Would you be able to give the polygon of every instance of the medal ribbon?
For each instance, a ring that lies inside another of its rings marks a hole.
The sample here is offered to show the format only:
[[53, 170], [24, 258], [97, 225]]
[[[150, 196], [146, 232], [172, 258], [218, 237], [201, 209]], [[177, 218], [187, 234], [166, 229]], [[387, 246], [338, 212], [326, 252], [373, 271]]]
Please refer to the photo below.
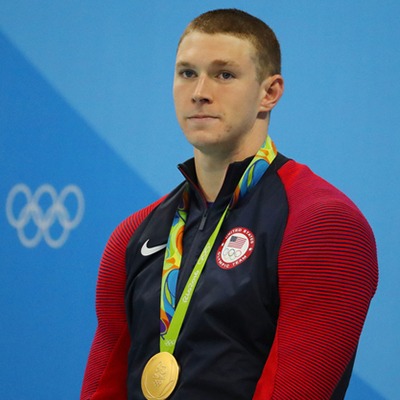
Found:
[[173, 354], [176, 342], [192, 296], [205, 264], [208, 258], [223, 222], [229, 210], [233, 208], [239, 200], [245, 196], [250, 189], [256, 185], [277, 155], [276, 147], [268, 135], [265, 141], [244, 172], [233, 194], [231, 199], [212, 234], [209, 238], [198, 259], [186, 284], [178, 304], [176, 306], [176, 287], [183, 250], [182, 241], [189, 203], [189, 189], [184, 190], [182, 201], [177, 210], [173, 220], [167, 244], [162, 275], [160, 306], [160, 351], [165, 351]]

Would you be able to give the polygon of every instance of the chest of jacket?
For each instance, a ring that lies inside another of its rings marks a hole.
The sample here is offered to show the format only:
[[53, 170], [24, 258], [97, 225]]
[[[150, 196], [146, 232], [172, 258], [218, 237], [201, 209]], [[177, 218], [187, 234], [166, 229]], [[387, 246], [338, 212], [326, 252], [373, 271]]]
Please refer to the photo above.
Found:
[[[250, 398], [264, 365], [274, 338], [279, 305], [277, 260], [288, 213], [286, 197], [283, 186], [272, 169], [266, 173], [256, 187], [230, 211], [222, 226], [193, 294], [174, 353], [182, 370], [179, 386], [175, 399], [184, 398], [185, 389], [199, 384], [199, 375], [206, 381], [216, 375], [229, 377], [229, 386], [236, 375], [242, 379], [240, 386], [245, 398]], [[135, 391], [140, 380], [140, 372], [149, 358], [159, 351], [160, 315], [160, 295], [161, 277], [165, 250], [156, 251], [167, 242], [171, 223], [182, 192], [181, 186], [156, 209], [149, 216], [136, 231], [127, 250], [127, 271], [126, 304], [128, 324], [130, 329], [132, 345], [128, 362], [136, 367], [129, 371], [131, 391]], [[178, 301], [198, 257], [219, 220], [225, 205], [216, 204], [207, 209], [199, 202], [193, 201], [190, 208], [184, 234], [182, 263], [178, 278], [176, 295]], [[237, 354], [237, 362], [232, 366], [232, 354]], [[227, 383], [222, 378], [221, 389]], [[206, 389], [199, 387], [199, 393]], [[232, 387], [232, 394], [238, 388]], [[243, 388], [243, 378], [247, 383]]]

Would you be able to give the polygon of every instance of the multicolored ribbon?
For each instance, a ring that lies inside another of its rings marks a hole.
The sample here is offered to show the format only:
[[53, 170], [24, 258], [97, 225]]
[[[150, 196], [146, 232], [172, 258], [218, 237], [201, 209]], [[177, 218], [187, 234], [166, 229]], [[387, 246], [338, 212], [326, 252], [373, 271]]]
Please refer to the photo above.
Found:
[[183, 250], [183, 235], [186, 222], [187, 212], [189, 205], [189, 191], [184, 189], [182, 200], [179, 205], [173, 220], [168, 239], [165, 253], [163, 270], [162, 274], [160, 312], [160, 335], [163, 336], [167, 333], [168, 329], [176, 308], [176, 287]]

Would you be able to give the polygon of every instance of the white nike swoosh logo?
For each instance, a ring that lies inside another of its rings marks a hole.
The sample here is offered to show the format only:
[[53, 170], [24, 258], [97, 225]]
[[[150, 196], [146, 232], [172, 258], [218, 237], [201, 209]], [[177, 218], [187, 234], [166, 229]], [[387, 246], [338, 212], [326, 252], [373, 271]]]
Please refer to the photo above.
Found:
[[148, 247], [148, 244], [149, 240], [147, 240], [143, 245], [141, 249], [141, 254], [144, 256], [149, 256], [158, 252], [166, 247], [166, 244], [162, 244], [157, 246], [152, 247]]

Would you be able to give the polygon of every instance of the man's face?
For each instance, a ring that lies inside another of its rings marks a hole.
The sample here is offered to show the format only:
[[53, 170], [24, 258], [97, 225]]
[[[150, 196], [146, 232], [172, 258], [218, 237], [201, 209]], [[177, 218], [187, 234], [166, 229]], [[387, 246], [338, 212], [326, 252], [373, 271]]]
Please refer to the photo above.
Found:
[[177, 53], [173, 91], [176, 112], [178, 121], [187, 139], [196, 149], [209, 154], [221, 154], [228, 153], [240, 156], [255, 136], [255, 132], [258, 128], [256, 122], [262, 109], [260, 104], [265, 94], [264, 85], [257, 80], [255, 49], [250, 41], [226, 34], [207, 34], [194, 31], [185, 36], [180, 45]]

